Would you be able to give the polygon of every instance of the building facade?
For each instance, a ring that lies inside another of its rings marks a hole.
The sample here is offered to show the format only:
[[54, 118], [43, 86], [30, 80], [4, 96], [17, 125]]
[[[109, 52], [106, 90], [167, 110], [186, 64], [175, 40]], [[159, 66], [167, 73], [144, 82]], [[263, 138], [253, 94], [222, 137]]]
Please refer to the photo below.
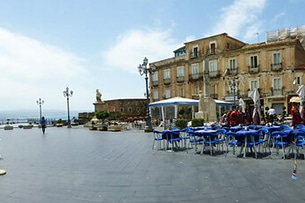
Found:
[[95, 113], [99, 111], [105, 111], [109, 112], [109, 120], [131, 121], [136, 120], [144, 120], [146, 115], [146, 99], [114, 99], [112, 100], [108, 100], [100, 102], [94, 103], [95, 107]]
[[[305, 51], [299, 37], [291, 37], [259, 43], [251, 44], [247, 44], [237, 39], [230, 37], [227, 33], [221, 34], [185, 43], [184, 46], [174, 51], [174, 57], [154, 62], [149, 65], [156, 67], [156, 72], [150, 76], [150, 87], [151, 95], [150, 100], [153, 102], [178, 96], [187, 98], [198, 99], [200, 93], [218, 100], [231, 101], [237, 101], [242, 97], [250, 111], [253, 109], [253, 100], [248, 96], [252, 90], [259, 89], [262, 111], [267, 107], [273, 106], [276, 110], [277, 114], [282, 114], [285, 110], [288, 114], [291, 107], [288, 100], [293, 96], [296, 96], [296, 91], [299, 85], [301, 85], [305, 79], [304, 73], [305, 69]], [[204, 88], [204, 84], [209, 84], [208, 88]]]

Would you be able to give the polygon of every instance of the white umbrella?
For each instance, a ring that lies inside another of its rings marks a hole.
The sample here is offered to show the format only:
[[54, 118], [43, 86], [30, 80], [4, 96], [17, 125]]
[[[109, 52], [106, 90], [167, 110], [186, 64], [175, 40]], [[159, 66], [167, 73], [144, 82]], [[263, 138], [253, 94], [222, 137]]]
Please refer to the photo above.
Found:
[[260, 105], [260, 97], [258, 89], [254, 89], [256, 90], [250, 92], [248, 96], [251, 98], [252, 98], [252, 99], [254, 103], [254, 105]]
[[243, 99], [241, 97], [239, 100], [239, 104], [242, 108], [242, 112], [245, 113], [246, 104], [245, 103]]
[[262, 118], [260, 108], [260, 95], [258, 89], [256, 88], [255, 90], [250, 92], [248, 96], [251, 98], [252, 98], [253, 101], [255, 106], [257, 106], [257, 107], [259, 114], [260, 118]]
[[296, 92], [299, 96], [301, 101], [301, 104], [304, 104], [305, 98], [305, 87], [302, 83], [301, 87], [300, 85], [298, 89]]

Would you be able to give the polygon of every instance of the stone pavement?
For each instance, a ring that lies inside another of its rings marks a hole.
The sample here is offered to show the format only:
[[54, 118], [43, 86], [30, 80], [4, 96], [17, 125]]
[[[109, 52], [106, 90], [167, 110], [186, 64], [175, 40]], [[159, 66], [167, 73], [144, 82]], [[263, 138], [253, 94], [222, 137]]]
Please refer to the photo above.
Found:
[[79, 126], [71, 129], [51, 127], [47, 128], [44, 136], [38, 128], [28, 129], [0, 130], [0, 153], [3, 158], [0, 162], [0, 169], [5, 169], [8, 173], [0, 177], [0, 202], [7, 203], [93, 203], [99, 202], [114, 203], [164, 203], [194, 203], [198, 202], [219, 203], [247, 202], [270, 203], [305, 202], [305, 167], [304, 160], [298, 160], [298, 177], [296, 181], [291, 179], [293, 164], [293, 159], [283, 160], [278, 156], [255, 159], [251, 157], [238, 158], [230, 152], [228, 156], [220, 155], [212, 156], [195, 154], [194, 150], [173, 152], [152, 150], [152, 133], [145, 133], [141, 131], [111, 132], [91, 131]]

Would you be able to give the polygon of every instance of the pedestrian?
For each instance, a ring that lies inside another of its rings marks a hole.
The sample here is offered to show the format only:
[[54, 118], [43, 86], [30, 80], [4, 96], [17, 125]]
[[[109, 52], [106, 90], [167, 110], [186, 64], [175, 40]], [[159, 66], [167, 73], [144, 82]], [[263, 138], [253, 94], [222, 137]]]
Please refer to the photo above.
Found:
[[299, 103], [293, 102], [292, 105], [291, 113], [292, 119], [292, 126], [295, 127], [300, 124], [303, 124], [303, 119], [302, 121], [301, 115], [299, 109]]
[[46, 122], [44, 115], [43, 117], [42, 117], [40, 122], [43, 134], [45, 134]]
[[272, 107], [268, 110], [267, 114], [268, 112], [269, 118], [270, 123], [273, 123], [275, 121], [276, 117], [276, 112], [273, 106], [270, 106]]

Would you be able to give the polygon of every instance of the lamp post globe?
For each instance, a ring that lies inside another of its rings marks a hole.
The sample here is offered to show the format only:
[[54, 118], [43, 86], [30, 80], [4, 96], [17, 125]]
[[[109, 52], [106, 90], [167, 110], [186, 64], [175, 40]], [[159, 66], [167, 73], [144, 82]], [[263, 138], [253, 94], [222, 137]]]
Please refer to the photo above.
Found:
[[65, 88], [67, 89], [63, 91], [64, 98], [65, 96], [67, 99], [67, 106], [68, 120], [67, 127], [70, 128], [71, 128], [70, 114], [69, 103], [69, 98], [72, 97], [73, 93], [73, 92], [71, 89], [70, 92], [68, 87]]
[[150, 68], [148, 65], [148, 59], [145, 57], [142, 64], [139, 64], [138, 69], [139, 72], [141, 76], [144, 75], [145, 75], [146, 89], [146, 121], [145, 132], [152, 132], [153, 130], [151, 121], [150, 110], [149, 111], [150, 95], [149, 91], [148, 76], [149, 74], [153, 74], [155, 70], [155, 68], [154, 67]]

